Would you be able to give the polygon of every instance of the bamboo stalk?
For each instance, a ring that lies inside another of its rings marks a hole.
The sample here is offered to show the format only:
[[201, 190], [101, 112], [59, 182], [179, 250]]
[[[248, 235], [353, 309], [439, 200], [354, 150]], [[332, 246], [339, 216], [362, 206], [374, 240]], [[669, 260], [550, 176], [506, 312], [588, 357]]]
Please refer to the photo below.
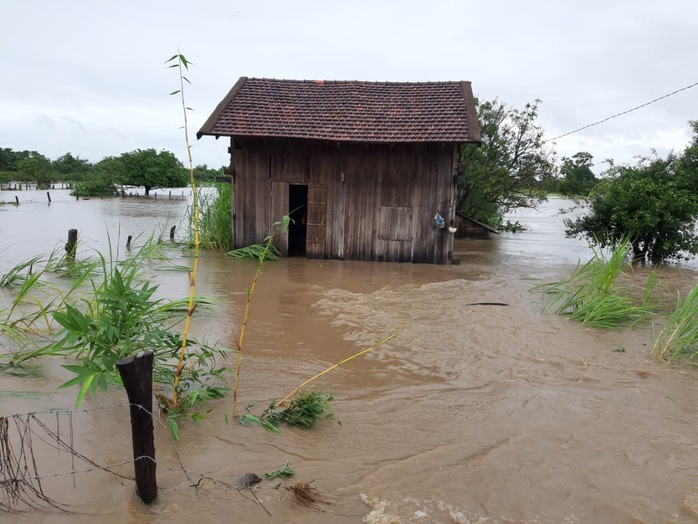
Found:
[[192, 271], [189, 274], [190, 290], [188, 304], [188, 310], [183, 331], [182, 342], [178, 356], [179, 360], [174, 379], [173, 390], [173, 405], [177, 406], [177, 396], [179, 380], [183, 369], [188, 336], [192, 315], [195, 309], [194, 299], [195, 293], [195, 287], [200, 251], [199, 216], [198, 198], [194, 173], [194, 169], [188, 130], [188, 122], [187, 109], [184, 93], [184, 84], [185, 78], [183, 73], [182, 66], [188, 70], [189, 63], [183, 55], [179, 54], [172, 57], [177, 59], [176, 66], [178, 69], [180, 84], [180, 88], [179, 92], [183, 114], [185, 140], [189, 164], [190, 182], [192, 192], [194, 215], [194, 258]]
[[264, 261], [272, 243], [273, 239], [273, 234], [268, 237], [258, 264], [252, 284], [247, 294], [246, 304], [241, 327], [239, 338], [237, 342], [237, 351], [236, 368], [233, 392], [233, 417], [237, 417], [237, 395], [240, 372], [241, 367], [244, 336], [249, 317], [251, 301], [258, 280], [261, 273]]
[[275, 405], [278, 406], [283, 406], [285, 402], [302, 388], [316, 379], [337, 368], [341, 365], [353, 359], [363, 355], [397, 337], [397, 336], [409, 326], [410, 322], [408, 322], [394, 333], [384, 339], [361, 351], [353, 355], [343, 359], [299, 385]]

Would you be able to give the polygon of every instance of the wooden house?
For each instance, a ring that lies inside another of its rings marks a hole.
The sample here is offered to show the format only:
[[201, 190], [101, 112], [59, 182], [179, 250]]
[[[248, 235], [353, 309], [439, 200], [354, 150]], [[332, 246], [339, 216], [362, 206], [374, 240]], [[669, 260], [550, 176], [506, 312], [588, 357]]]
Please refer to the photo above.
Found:
[[300, 81], [241, 77], [196, 135], [230, 136], [233, 233], [234, 248], [262, 242], [286, 213], [294, 220], [287, 234], [278, 235], [274, 242], [285, 255], [331, 259], [444, 263], [451, 262], [454, 236], [447, 225], [456, 220], [455, 197], [460, 146], [465, 143], [479, 143], [480, 135], [470, 82], [393, 83], [348, 81]]

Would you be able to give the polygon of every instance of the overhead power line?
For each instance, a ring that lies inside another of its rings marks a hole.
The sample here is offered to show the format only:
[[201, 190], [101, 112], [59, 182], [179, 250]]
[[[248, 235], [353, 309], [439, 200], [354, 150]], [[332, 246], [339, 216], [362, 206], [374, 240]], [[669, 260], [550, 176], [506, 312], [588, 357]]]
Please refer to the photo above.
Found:
[[596, 122], [584, 126], [574, 130], [555, 137], [547, 140], [544, 142], [549, 142], [579, 132], [583, 130], [600, 124], [632, 112], [641, 108], [649, 105], [696, 86], [698, 86], [698, 82], [692, 84], [642, 104], [622, 112], [618, 113]]

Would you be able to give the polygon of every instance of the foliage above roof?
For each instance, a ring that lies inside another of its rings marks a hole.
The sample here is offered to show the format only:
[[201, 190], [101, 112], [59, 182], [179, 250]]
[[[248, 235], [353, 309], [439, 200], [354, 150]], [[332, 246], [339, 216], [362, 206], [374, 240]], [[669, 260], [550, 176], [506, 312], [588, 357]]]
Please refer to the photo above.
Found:
[[306, 81], [250, 78], [242, 77], [217, 107], [197, 135], [277, 137], [359, 142], [479, 142], [480, 135], [470, 82], [436, 82], [402, 83], [347, 81]]

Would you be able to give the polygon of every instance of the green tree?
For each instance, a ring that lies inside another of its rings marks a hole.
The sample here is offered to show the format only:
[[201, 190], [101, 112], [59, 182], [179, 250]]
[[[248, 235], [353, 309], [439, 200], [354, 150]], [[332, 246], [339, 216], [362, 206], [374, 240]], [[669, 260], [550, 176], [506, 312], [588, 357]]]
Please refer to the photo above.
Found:
[[188, 180], [182, 164], [172, 153], [164, 150], [158, 153], [153, 149], [139, 150], [122, 154], [119, 158], [123, 167], [123, 183], [135, 186], [143, 186], [147, 196], [151, 189], [169, 187], [184, 187], [188, 186]]
[[598, 182], [598, 180], [591, 169], [593, 165], [593, 156], [587, 152], [578, 152], [570, 158], [563, 157], [560, 170], [561, 178], [559, 184], [559, 190], [561, 194], [572, 197], [583, 196], [588, 196], [590, 192]]
[[680, 159], [673, 154], [664, 159], [660, 158], [642, 159], [635, 166], [613, 166], [609, 178], [603, 180], [593, 189], [589, 198], [590, 213], [575, 220], [566, 219], [566, 236], [583, 236], [602, 247], [613, 245], [626, 239], [630, 240], [635, 258], [648, 258], [654, 262], [682, 258], [688, 254], [698, 254], [698, 240], [696, 226], [698, 215], [698, 195], [686, 185], [687, 176], [680, 176], [677, 170], [685, 156]]
[[519, 207], [534, 207], [546, 197], [540, 181], [553, 176], [555, 169], [553, 149], [544, 144], [544, 129], [537, 123], [539, 100], [526, 104], [522, 110], [510, 107], [496, 99], [492, 101], [476, 102], [482, 141], [481, 147], [466, 145], [462, 148], [458, 181], [457, 206], [465, 215], [490, 224], [500, 223], [502, 213]]
[[35, 182], [39, 188], [43, 188], [48, 187], [55, 177], [55, 173], [51, 161], [44, 156], [33, 151], [29, 157], [20, 161], [18, 165], [18, 175], [20, 180], [28, 182]]
[[91, 170], [92, 166], [88, 161], [79, 157], [80, 156], [75, 157], [69, 152], [53, 161], [53, 167], [60, 178], [64, 181], [84, 180], [86, 174]]
[[14, 151], [10, 148], [0, 148], [0, 171], [16, 171], [17, 167], [16, 162]]
[[694, 121], [690, 121], [689, 124], [692, 127], [693, 135], [692, 141], [677, 162], [677, 175], [681, 181], [682, 185], [696, 194], [698, 194], [698, 120]]
[[109, 197], [118, 195], [117, 185], [120, 181], [122, 176], [122, 168], [120, 159], [112, 157], [107, 157], [99, 162], [85, 175], [84, 180], [78, 181], [75, 185], [71, 193], [71, 195], [84, 197], [88, 196]]
[[20, 152], [12, 150], [11, 148], [0, 148], [0, 171], [13, 171], [17, 173], [20, 161], [33, 157], [39, 154], [35, 151], [29, 151], [25, 150]]
[[[217, 177], [221, 177], [224, 175], [223, 168], [217, 169], [213, 169], [208, 167], [206, 163], [201, 165], [197, 165], [194, 169], [194, 176], [196, 180], [201, 182], [212, 183], [216, 181]], [[185, 169], [187, 176], [189, 176], [189, 172], [188, 169]]]

